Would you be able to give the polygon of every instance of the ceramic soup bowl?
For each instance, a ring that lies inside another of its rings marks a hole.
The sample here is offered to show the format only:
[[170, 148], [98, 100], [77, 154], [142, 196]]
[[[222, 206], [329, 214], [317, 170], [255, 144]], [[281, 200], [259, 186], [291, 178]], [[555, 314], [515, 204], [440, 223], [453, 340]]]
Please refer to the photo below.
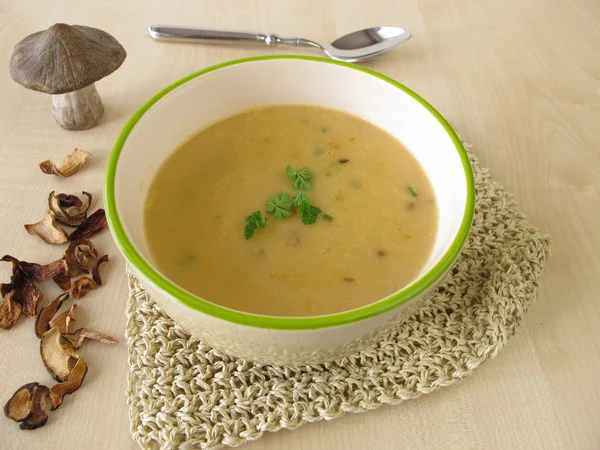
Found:
[[[404, 86], [382, 75], [358, 66], [319, 58], [299, 56], [269, 56], [228, 62], [199, 71], [171, 85], [148, 101], [129, 121], [118, 138], [110, 157], [106, 178], [105, 203], [110, 229], [119, 248], [142, 285], [164, 311], [192, 335], [233, 356], [268, 364], [287, 365], [316, 364], [352, 354], [376, 342], [384, 333], [407, 317], [450, 268], [462, 249], [470, 230], [474, 206], [474, 187], [471, 167], [463, 146], [449, 124], [426, 101]], [[274, 104], [311, 104], [342, 110], [370, 121], [399, 139], [414, 155], [424, 169], [433, 187], [439, 209], [439, 226], [432, 253], [420, 275], [409, 285], [387, 297], [363, 307], [335, 314], [311, 317], [276, 317], [251, 314], [226, 308], [194, 295], [166, 278], [153, 264], [144, 235], [143, 214], [146, 194], [155, 173], [163, 161], [188, 137], [207, 125], [249, 108]]]

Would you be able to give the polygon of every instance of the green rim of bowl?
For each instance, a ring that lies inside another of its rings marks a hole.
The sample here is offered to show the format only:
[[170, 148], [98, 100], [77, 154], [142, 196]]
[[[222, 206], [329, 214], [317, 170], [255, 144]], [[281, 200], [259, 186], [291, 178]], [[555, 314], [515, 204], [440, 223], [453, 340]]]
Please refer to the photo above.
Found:
[[[443, 276], [458, 256], [469, 234], [474, 212], [475, 193], [472, 169], [466, 152], [460, 140], [450, 125], [432, 106], [416, 93], [394, 80], [377, 72], [355, 65], [323, 58], [297, 55], [281, 55], [255, 57], [235, 60], [212, 66], [189, 75], [172, 84], [147, 101], [129, 120], [118, 137], [109, 158], [105, 182], [105, 204], [109, 225], [115, 241], [129, 263], [145, 276], [154, 285], [189, 308], [229, 322], [252, 327], [287, 330], [313, 329], [330, 327], [357, 322], [382, 314], [407, 302], [430, 287]], [[285, 317], [265, 316], [241, 312], [223, 307], [196, 296], [178, 286], [159, 273], [140, 255], [129, 239], [124, 230], [116, 207], [115, 194], [115, 176], [120, 155], [125, 142], [133, 128], [146, 112], [163, 97], [175, 89], [191, 80], [222, 68], [252, 62], [277, 59], [295, 59], [342, 66], [352, 70], [360, 71], [384, 81], [406, 93], [427, 109], [443, 127], [453, 142], [463, 164], [467, 186], [467, 199], [463, 219], [458, 232], [449, 249], [433, 267], [413, 284], [383, 299], [360, 308], [335, 314], [310, 317]]]

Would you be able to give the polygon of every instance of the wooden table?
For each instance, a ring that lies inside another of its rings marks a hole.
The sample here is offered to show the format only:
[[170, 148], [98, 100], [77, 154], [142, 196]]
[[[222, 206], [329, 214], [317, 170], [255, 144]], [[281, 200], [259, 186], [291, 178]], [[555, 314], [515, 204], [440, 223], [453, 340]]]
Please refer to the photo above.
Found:
[[[600, 3], [596, 0], [384, 0], [370, 2], [355, 0], [189, 0], [183, 1], [3, 0], [0, 6], [0, 164], [1, 252], [39, 263], [57, 259], [65, 249], [48, 245], [27, 234], [22, 226], [43, 217], [48, 191], [75, 192], [87, 190], [101, 203], [104, 167], [114, 140], [130, 115], [148, 98], [168, 84], [193, 71], [230, 59], [290, 50], [158, 43], [148, 39], [144, 28], [153, 23], [278, 32], [328, 42], [343, 33], [368, 26], [389, 24], [407, 27], [415, 36], [403, 48], [364, 65], [393, 77], [420, 93], [450, 120], [500, 182], [515, 194], [533, 224], [552, 234], [555, 251], [540, 283], [539, 296], [521, 329], [497, 359], [486, 364], [463, 383], [405, 404], [270, 435], [245, 447], [249, 449], [300, 449], [541, 448], [600, 449], [600, 302]], [[89, 131], [71, 132], [60, 129], [52, 117], [49, 96], [26, 90], [12, 81], [7, 69], [13, 46], [24, 37], [57, 22], [83, 24], [103, 29], [116, 36], [130, 54], [121, 69], [97, 84], [107, 109], [103, 123]], [[128, 370], [126, 343], [113, 346], [91, 343], [81, 350], [91, 368], [81, 390], [66, 400], [44, 428], [27, 433], [5, 418], [0, 419], [0, 448], [95, 449], [137, 448], [131, 437], [124, 392]], [[106, 285], [83, 300], [77, 322], [123, 338], [127, 292], [123, 261], [107, 232], [95, 240], [111, 256]], [[0, 337], [2, 403], [24, 382], [52, 383], [40, 360], [32, 321], [23, 317], [16, 328]], [[59, 160], [76, 146], [94, 152], [88, 168], [70, 180], [43, 175], [36, 165], [45, 158]], [[0, 266], [0, 281], [9, 278], [9, 264]], [[48, 299], [55, 293], [50, 283], [42, 285]]]

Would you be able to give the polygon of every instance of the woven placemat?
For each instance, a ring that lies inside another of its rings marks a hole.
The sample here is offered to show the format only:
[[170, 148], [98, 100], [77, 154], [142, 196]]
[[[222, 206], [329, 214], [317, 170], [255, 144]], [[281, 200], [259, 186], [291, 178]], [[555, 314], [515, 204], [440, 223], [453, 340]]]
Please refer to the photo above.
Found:
[[326, 364], [297, 367], [280, 367], [257, 364], [230, 357], [193, 338], [172, 321], [143, 290], [129, 271], [128, 337], [130, 372], [127, 393], [133, 437], [144, 448], [216, 449], [225, 445], [235, 446], [260, 438], [265, 431], [277, 431], [283, 428], [292, 429], [309, 422], [340, 417], [347, 412], [357, 413], [415, 398], [456, 382], [468, 375], [483, 362], [494, 357], [514, 333], [536, 295], [537, 280], [550, 253], [550, 237], [529, 226], [517, 207], [514, 198], [490, 178], [487, 170], [480, 167], [476, 158], [470, 155], [476, 182], [476, 212], [471, 235], [464, 250], [446, 279], [410, 318], [376, 345], [350, 357]]

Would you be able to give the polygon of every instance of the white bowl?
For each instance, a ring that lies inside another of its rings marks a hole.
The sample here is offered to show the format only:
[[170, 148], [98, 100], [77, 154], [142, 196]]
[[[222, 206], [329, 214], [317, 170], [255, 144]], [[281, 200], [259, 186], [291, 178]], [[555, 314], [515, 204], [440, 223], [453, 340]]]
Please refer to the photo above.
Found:
[[[358, 66], [320, 58], [300, 56], [271, 56], [232, 61], [205, 69], [182, 79], [156, 95], [134, 114], [121, 133], [110, 156], [106, 179], [105, 202], [110, 228], [118, 246], [142, 285], [163, 309], [187, 331], [218, 349], [238, 357], [271, 364], [311, 364], [324, 362], [351, 354], [375, 342], [381, 335], [408, 315], [444, 275], [458, 256], [468, 236], [474, 210], [474, 183], [469, 161], [461, 142], [447, 122], [426, 101], [404, 86], [382, 75]], [[188, 137], [208, 124], [249, 108], [274, 104], [311, 104], [342, 110], [370, 121], [402, 141], [423, 167], [433, 187], [439, 209], [439, 226], [432, 254], [419, 277], [396, 293], [364, 307], [336, 314], [312, 317], [276, 317], [256, 315], [228, 309], [196, 296], [167, 279], [152, 263], [144, 234], [143, 219], [144, 199], [155, 172], [168, 155]]]

